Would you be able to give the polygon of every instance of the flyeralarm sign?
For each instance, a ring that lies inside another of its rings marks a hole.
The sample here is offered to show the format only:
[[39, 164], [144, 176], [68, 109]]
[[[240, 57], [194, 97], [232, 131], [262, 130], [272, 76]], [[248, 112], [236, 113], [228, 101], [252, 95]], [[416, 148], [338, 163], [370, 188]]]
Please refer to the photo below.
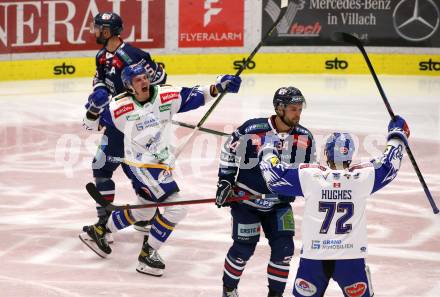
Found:
[[243, 46], [244, 34], [244, 0], [179, 0], [179, 47], [218, 47]]
[[0, 53], [16, 53], [81, 50], [93, 50], [97, 48], [94, 35], [90, 34], [89, 27], [90, 23], [98, 12], [111, 11], [120, 14], [124, 22], [124, 29], [121, 36], [124, 40], [131, 43], [135, 46], [143, 48], [163, 48], [165, 31], [165, 0], [142, 0], [132, 1], [110, 0], [31, 0], [21, 1], [8, 0], [0, 2]]

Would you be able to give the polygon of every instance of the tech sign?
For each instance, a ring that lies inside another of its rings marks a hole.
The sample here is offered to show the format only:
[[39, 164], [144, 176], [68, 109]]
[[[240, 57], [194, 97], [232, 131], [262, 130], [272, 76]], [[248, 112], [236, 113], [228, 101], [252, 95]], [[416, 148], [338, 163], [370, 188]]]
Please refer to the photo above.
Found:
[[97, 12], [112, 11], [119, 14], [124, 22], [124, 29], [121, 36], [124, 40], [131, 43], [135, 46], [143, 48], [164, 48], [165, 14], [165, 0], [139, 0], [135, 1], [113, 0], [30, 0], [26, 1], [2, 0], [0, 4], [0, 53], [17, 53], [82, 50], [97, 50], [94, 35], [90, 33], [89, 26]]
[[196, 47], [220, 47], [243, 46], [244, 34], [244, 0], [179, 0], [179, 47], [183, 48]]

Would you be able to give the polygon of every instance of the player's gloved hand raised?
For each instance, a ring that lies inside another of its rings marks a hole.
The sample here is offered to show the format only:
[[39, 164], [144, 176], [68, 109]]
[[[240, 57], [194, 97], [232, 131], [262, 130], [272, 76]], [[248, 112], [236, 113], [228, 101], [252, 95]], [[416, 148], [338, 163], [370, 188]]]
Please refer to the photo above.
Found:
[[100, 114], [109, 103], [109, 95], [107, 89], [103, 88], [97, 88], [90, 94], [88, 98], [88, 102], [86, 105], [87, 110], [91, 112], [96, 114]]
[[222, 76], [218, 76], [216, 82], [215, 86], [218, 91], [221, 92], [237, 93], [239, 90], [241, 83], [242, 79], [238, 76], [230, 75], [220, 75]]
[[217, 207], [228, 206], [229, 204], [225, 205], [226, 200], [232, 193], [232, 183], [227, 180], [219, 180], [217, 185], [216, 200], [215, 205], [216, 203]]
[[388, 140], [392, 138], [398, 138], [402, 140], [406, 145], [407, 143], [407, 139], [409, 138], [410, 134], [410, 130], [405, 120], [401, 117], [397, 115], [390, 122], [388, 126], [388, 134], [389, 132], [387, 139]]

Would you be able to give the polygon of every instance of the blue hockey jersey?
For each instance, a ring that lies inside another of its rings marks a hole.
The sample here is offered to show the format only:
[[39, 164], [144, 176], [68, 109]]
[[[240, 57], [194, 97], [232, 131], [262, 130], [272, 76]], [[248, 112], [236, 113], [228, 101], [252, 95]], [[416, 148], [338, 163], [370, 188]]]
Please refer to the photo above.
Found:
[[[255, 195], [268, 194], [272, 193], [267, 186], [259, 168], [259, 164], [261, 160], [258, 156], [259, 147], [264, 143], [264, 137], [271, 137], [276, 140], [276, 144], [283, 161], [293, 166], [297, 166], [301, 163], [308, 163], [316, 161], [316, 152], [312, 133], [304, 127], [300, 125], [295, 126], [289, 133], [277, 133], [274, 120], [275, 116], [268, 118], [262, 118], [250, 119], [233, 132], [222, 148], [221, 152], [219, 174], [218, 172], [219, 180], [223, 179], [235, 184], [237, 191], [243, 191]], [[271, 208], [271, 206], [258, 204], [258, 200], [254, 201], [244, 201], [244, 203], [262, 210]], [[287, 202], [294, 200], [294, 197], [279, 197]]]
[[96, 71], [93, 83], [94, 89], [101, 87], [106, 87], [108, 90], [110, 95], [114, 96], [125, 91], [121, 77], [121, 73], [124, 67], [133, 64], [140, 63], [144, 65], [152, 78], [150, 82], [154, 85], [159, 84], [164, 84], [166, 81], [166, 74], [164, 70], [152, 60], [150, 54], [128, 44], [123, 42], [115, 52], [110, 52], [104, 47], [96, 54]]

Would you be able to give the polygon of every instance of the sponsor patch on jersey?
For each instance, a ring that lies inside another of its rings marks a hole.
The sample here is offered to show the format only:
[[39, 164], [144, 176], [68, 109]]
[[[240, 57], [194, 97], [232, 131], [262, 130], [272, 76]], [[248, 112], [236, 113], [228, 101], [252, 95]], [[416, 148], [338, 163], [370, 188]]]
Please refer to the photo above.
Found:
[[137, 114], [132, 114], [134, 115], [130, 115], [126, 116], [127, 121], [133, 121], [140, 120], [140, 116]]
[[171, 104], [167, 104], [159, 106], [159, 111], [162, 112], [169, 111], [171, 108]]
[[367, 289], [367, 284], [364, 282], [357, 282], [357, 283], [344, 287], [344, 292], [350, 297], [359, 297], [364, 295]]
[[319, 250], [321, 246], [321, 242], [318, 240], [312, 240], [311, 249]]
[[166, 92], [168, 93], [164, 93], [160, 94], [161, 103], [163, 104], [173, 100], [175, 100], [179, 98], [179, 92]]
[[259, 130], [264, 129], [266, 130], [269, 129], [269, 124], [267, 123], [260, 123], [258, 124], [254, 124], [246, 128], [245, 129], [244, 131], [246, 134], [251, 132], [255, 130]]
[[261, 225], [260, 223], [248, 224], [240, 224], [239, 222], [237, 229], [237, 235], [240, 237], [244, 237], [241, 239], [247, 239], [250, 237], [259, 236], [260, 234]]
[[316, 286], [310, 282], [307, 281], [301, 278], [297, 278], [295, 281], [295, 288], [297, 292], [304, 296], [313, 296], [315, 293], [316, 295], [317, 290]]
[[312, 164], [302, 163], [304, 164], [300, 164], [299, 169], [312, 168], [317, 168], [321, 170], [322, 171], [326, 171], [326, 168], [323, 166], [316, 164]]
[[134, 110], [134, 105], [133, 103], [129, 103], [131, 104], [124, 105], [120, 107], [115, 110], [114, 111], [114, 115], [115, 119], [119, 117], [124, 114]]
[[291, 208], [286, 208], [288, 209], [277, 209], [277, 211], [278, 231], [295, 231], [295, 227], [294, 216]]
[[162, 184], [164, 184], [169, 183], [173, 181], [172, 176], [172, 174], [170, 170], [164, 170], [162, 171], [161, 171], [158, 177], [158, 182]]

